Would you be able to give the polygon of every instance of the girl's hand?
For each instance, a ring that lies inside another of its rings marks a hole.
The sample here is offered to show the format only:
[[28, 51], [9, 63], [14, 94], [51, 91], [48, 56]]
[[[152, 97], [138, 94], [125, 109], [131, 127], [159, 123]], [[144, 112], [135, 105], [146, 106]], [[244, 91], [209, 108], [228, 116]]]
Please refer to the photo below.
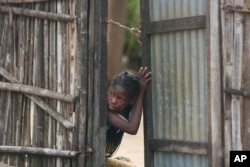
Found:
[[141, 67], [138, 72], [138, 75], [140, 79], [140, 87], [141, 91], [140, 89], [140, 94], [144, 94], [145, 91], [148, 83], [152, 78], [151, 77], [152, 73], [150, 71], [149, 72], [147, 67]]

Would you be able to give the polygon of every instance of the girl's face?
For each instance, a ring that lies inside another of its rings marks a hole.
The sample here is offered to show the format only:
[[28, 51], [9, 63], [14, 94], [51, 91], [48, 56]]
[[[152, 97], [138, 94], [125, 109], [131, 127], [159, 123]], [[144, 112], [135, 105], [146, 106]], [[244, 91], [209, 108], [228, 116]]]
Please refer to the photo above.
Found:
[[108, 110], [114, 112], [120, 111], [126, 107], [130, 102], [131, 99], [128, 96], [125, 90], [122, 86], [116, 85], [111, 85], [108, 90]]

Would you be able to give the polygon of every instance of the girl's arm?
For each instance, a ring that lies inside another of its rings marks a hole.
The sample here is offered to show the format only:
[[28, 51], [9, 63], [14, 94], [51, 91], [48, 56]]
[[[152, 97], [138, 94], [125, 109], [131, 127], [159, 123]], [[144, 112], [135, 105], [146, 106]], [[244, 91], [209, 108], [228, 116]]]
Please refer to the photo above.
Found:
[[142, 114], [143, 100], [146, 89], [148, 83], [151, 79], [151, 72], [148, 71], [147, 67], [141, 67], [138, 73], [138, 74], [140, 78], [140, 92], [136, 98], [133, 107], [133, 109], [130, 116], [128, 120], [127, 120], [123, 117], [120, 114], [111, 112], [107, 112], [107, 117], [110, 124], [123, 131], [130, 134], [136, 134], [138, 130], [139, 127]]

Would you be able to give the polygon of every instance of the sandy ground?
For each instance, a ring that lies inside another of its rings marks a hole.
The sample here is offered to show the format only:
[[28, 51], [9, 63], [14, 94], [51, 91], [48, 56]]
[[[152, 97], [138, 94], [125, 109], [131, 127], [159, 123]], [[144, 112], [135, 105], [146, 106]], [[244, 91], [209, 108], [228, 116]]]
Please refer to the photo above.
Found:
[[124, 136], [121, 145], [114, 157], [120, 157], [120, 156], [128, 158], [138, 167], [144, 167], [144, 145], [143, 128], [143, 122], [141, 122], [139, 130], [137, 134], [138, 135], [134, 135], [124, 134]]

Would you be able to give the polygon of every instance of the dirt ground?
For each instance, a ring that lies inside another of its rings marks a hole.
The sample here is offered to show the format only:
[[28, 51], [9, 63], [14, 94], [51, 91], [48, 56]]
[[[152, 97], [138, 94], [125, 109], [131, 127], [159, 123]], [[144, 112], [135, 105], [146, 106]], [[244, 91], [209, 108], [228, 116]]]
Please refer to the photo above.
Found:
[[137, 167], [144, 167], [144, 146], [143, 129], [143, 122], [141, 122], [139, 130], [137, 134], [138, 135], [131, 135], [125, 134], [122, 141], [121, 145], [119, 149], [115, 155], [115, 157], [125, 157], [130, 159], [136, 166]]

